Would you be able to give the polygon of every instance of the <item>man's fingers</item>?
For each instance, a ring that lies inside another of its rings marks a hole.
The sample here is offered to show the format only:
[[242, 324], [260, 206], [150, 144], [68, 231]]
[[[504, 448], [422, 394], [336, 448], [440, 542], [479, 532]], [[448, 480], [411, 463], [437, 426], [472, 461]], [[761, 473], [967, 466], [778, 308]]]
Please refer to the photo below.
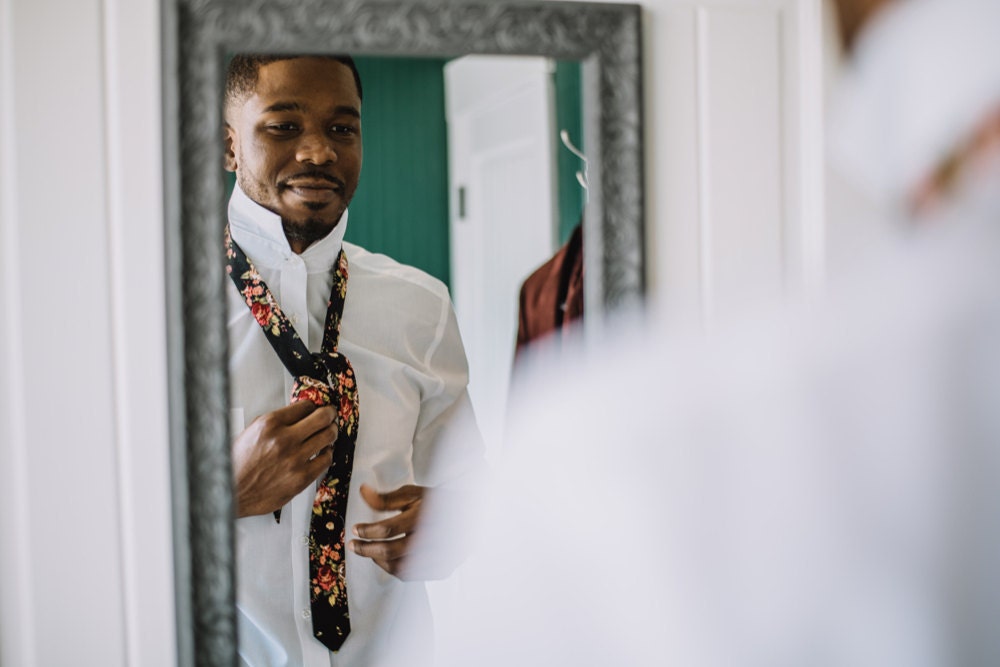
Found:
[[381, 521], [365, 524], [356, 524], [353, 528], [353, 533], [361, 539], [349, 541], [350, 547], [355, 554], [371, 559], [386, 572], [398, 576], [411, 546], [410, 539], [417, 521], [420, 505], [425, 489], [419, 486], [407, 485], [386, 493], [380, 493], [367, 484], [362, 484], [359, 491], [367, 503], [374, 509], [380, 511], [399, 511], [400, 513]]
[[314, 403], [310, 401], [297, 401], [278, 409], [272, 413], [283, 425], [291, 425], [300, 421], [315, 411], [318, 406]]
[[356, 524], [353, 528], [353, 533], [361, 539], [350, 540], [350, 548], [356, 554], [370, 559], [388, 573], [403, 579], [409, 576], [403, 569], [408, 567], [410, 551], [413, 546], [411, 539], [419, 519], [421, 501], [425, 494], [425, 486], [407, 485], [386, 493], [380, 493], [367, 484], [362, 484], [358, 492], [373, 509], [380, 511], [396, 511], [400, 513], [383, 520], [366, 524]]
[[415, 521], [411, 513], [402, 513], [378, 522], [363, 524], [356, 524], [353, 528], [353, 535], [368, 540], [384, 540], [407, 534], [412, 533]]
[[[323, 434], [325, 438], [328, 434], [323, 433], [332, 426], [336, 431], [336, 412], [332, 406], [323, 406], [317, 408], [299, 421], [289, 427], [294, 437], [303, 442], [315, 436]], [[325, 442], [321, 446], [331, 444], [335, 437]]]
[[310, 480], [315, 480], [324, 475], [332, 463], [332, 446], [327, 446], [319, 451], [314, 458], [306, 462], [306, 477]]
[[[311, 435], [303, 442], [302, 449], [302, 453], [305, 457], [308, 460], [323, 453], [323, 449], [332, 448], [337, 439], [338, 431], [336, 423], [332, 423]], [[328, 459], [329, 461], [329, 453], [324, 453]]]
[[[378, 562], [390, 563], [398, 560], [404, 557], [408, 550], [409, 537], [404, 537], [395, 540], [368, 542], [357, 540], [351, 540], [350, 545], [351, 549], [358, 555], [369, 558]], [[390, 572], [392, 571], [382, 566]]]
[[360, 488], [360, 493], [368, 505], [377, 511], [392, 511], [405, 509], [422, 498], [424, 493], [424, 488], [416, 485], [406, 485], [395, 490], [383, 493], [378, 492], [372, 487], [363, 483]]

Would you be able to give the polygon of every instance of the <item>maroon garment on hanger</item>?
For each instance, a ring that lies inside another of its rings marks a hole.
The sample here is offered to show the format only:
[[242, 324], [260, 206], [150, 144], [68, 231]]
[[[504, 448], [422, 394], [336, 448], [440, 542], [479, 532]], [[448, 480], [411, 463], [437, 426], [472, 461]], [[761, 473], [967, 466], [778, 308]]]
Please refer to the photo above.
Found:
[[549, 260], [530, 275], [521, 286], [519, 306], [519, 322], [515, 357], [532, 341], [562, 330], [583, 315], [583, 268], [582, 225], [578, 224], [566, 244]]

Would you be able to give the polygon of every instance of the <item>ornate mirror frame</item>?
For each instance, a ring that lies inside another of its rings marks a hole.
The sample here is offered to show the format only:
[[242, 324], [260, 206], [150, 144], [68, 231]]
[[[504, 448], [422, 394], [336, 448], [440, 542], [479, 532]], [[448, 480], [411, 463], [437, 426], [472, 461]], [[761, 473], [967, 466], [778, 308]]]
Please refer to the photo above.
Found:
[[644, 231], [640, 11], [638, 5], [502, 0], [163, 0], [165, 192], [172, 450], [179, 665], [235, 665], [236, 637], [233, 506], [228, 427], [227, 337], [225, 323], [225, 273], [221, 245], [225, 206], [221, 160], [223, 76], [226, 54], [236, 52], [327, 52], [395, 56], [448, 56], [474, 53], [536, 55], [583, 61], [584, 138], [590, 166], [590, 192], [585, 219], [586, 301], [588, 328], [611, 310], [640, 300], [644, 290]]

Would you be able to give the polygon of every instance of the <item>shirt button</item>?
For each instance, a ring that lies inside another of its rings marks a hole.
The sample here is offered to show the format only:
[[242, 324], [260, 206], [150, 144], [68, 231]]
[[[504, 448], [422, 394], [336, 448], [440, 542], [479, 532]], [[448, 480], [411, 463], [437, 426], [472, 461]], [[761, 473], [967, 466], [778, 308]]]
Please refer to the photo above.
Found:
[[301, 614], [303, 619], [309, 619], [311, 616], [311, 611], [309, 608], [306, 608], [302, 609]]
[[308, 546], [309, 544], [309, 539], [308, 535], [303, 535], [301, 538], [301, 542], [303, 546]]
[[292, 316], [291, 314], [290, 320], [293, 325], [298, 325], [299, 320], [298, 316], [293, 314]]

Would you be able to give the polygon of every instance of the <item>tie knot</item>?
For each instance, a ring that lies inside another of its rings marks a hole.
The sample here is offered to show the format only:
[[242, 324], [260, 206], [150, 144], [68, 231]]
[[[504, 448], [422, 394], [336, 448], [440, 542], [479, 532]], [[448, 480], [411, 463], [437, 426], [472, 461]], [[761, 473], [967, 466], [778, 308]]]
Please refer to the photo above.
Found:
[[328, 372], [334, 397], [334, 405], [338, 411], [338, 421], [340, 429], [351, 437], [355, 437], [357, 425], [359, 406], [356, 376], [350, 363], [343, 355], [336, 351], [332, 351], [323, 355], [323, 362]]
[[334, 403], [334, 398], [332, 388], [327, 382], [305, 375], [298, 377], [294, 380], [290, 399], [290, 403], [304, 400], [313, 402], [318, 406], [330, 405]]

